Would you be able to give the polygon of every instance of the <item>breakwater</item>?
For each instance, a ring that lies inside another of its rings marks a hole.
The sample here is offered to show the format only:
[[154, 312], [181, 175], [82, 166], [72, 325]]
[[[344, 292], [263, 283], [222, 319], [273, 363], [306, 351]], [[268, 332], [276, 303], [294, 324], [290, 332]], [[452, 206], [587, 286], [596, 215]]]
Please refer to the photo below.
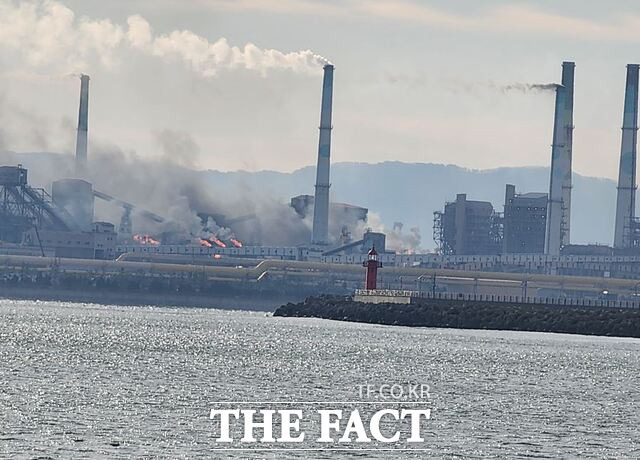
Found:
[[433, 299], [421, 299], [411, 304], [383, 303], [375, 304], [356, 302], [349, 297], [341, 296], [308, 297], [304, 302], [283, 304], [274, 312], [274, 316], [293, 317], [313, 317], [336, 320], [388, 325], [472, 329], [511, 330], [516, 331], [547, 332], [640, 338], [640, 309], [629, 308], [559, 306], [555, 305], [506, 303], [501, 302]]

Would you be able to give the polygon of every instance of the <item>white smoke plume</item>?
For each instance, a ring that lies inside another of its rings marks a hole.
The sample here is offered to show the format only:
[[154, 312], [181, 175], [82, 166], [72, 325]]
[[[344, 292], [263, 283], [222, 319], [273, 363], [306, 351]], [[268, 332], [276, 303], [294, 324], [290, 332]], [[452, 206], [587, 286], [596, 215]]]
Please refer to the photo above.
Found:
[[205, 38], [186, 30], [172, 32], [166, 35], [155, 36], [149, 23], [139, 15], [128, 17], [128, 25], [127, 38], [132, 47], [150, 55], [166, 58], [174, 56], [180, 58], [191, 68], [204, 76], [213, 76], [222, 68], [232, 69], [239, 67], [258, 71], [264, 74], [268, 69], [285, 69], [297, 72], [314, 72], [328, 61], [308, 50], [286, 53], [272, 49], [261, 49], [254, 44], [248, 43], [242, 48], [230, 45], [224, 37], [212, 43]]
[[368, 229], [386, 234], [386, 249], [395, 251], [399, 253], [409, 254], [422, 252], [421, 243], [421, 236], [419, 227], [412, 227], [408, 233], [403, 232], [403, 227], [402, 223], [396, 222], [392, 229], [387, 228], [382, 221], [381, 217], [377, 213], [369, 212], [366, 222], [361, 223], [357, 230], [357, 234], [361, 235]]
[[115, 67], [122, 62], [123, 53], [129, 51], [160, 58], [168, 61], [178, 59], [195, 72], [205, 77], [215, 76], [220, 70], [242, 68], [258, 72], [264, 76], [271, 68], [307, 73], [318, 73], [321, 67], [329, 61], [308, 50], [287, 52], [271, 49], [262, 49], [251, 43], [241, 46], [231, 46], [225, 38], [220, 38], [213, 42], [188, 30], [175, 30], [167, 34], [156, 35], [148, 21], [139, 15], [129, 16], [126, 25], [117, 24], [108, 19], [77, 18], [72, 10], [56, 0], [38, 0], [23, 2], [0, 0], [0, 49], [19, 55], [29, 66], [37, 68], [53, 67], [55, 71], [68, 72], [84, 71], [91, 61], [97, 60], [104, 67]]

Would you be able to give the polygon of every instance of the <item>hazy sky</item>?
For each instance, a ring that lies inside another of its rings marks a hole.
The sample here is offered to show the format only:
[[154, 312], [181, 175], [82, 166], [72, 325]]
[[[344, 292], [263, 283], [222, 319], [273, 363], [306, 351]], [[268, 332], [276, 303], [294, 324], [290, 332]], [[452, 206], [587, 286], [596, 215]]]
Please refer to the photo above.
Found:
[[287, 171], [315, 163], [321, 82], [321, 54], [335, 64], [333, 161], [377, 162], [391, 160], [456, 164], [473, 168], [549, 164], [552, 127], [553, 93], [505, 91], [503, 86], [518, 83], [545, 83], [559, 81], [562, 60], [576, 60], [574, 170], [583, 174], [616, 177], [626, 64], [640, 61], [640, 6], [635, 0], [610, 2], [581, 0], [540, 1], [241, 0], [139, 0], [117, 1], [66, 0], [37, 2], [0, 0], [0, 149], [73, 151], [80, 81], [68, 74], [83, 72], [91, 75], [90, 128], [90, 153], [116, 148], [145, 157], [162, 157], [200, 168]]

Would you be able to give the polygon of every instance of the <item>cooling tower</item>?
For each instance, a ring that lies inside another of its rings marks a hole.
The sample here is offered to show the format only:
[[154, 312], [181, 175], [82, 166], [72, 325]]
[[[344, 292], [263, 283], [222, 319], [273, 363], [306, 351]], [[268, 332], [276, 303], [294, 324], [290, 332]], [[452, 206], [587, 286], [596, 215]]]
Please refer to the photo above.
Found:
[[631, 64], [627, 66], [626, 87], [625, 94], [620, 158], [614, 238], [614, 248], [627, 248], [632, 245], [631, 224], [635, 217], [636, 170], [637, 152], [638, 106], [639, 65]]
[[321, 112], [319, 132], [319, 142], [315, 191], [314, 210], [312, 236], [312, 244], [319, 245], [327, 245], [329, 241], [328, 231], [329, 209], [330, 167], [330, 161], [332, 105], [333, 81], [333, 76], [334, 66], [328, 63], [324, 68]]

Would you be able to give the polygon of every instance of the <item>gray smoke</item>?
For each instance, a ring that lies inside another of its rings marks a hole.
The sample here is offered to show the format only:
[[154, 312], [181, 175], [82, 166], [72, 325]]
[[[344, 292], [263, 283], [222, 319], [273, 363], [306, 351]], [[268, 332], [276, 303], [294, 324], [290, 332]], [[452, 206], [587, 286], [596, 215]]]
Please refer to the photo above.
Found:
[[[201, 235], [203, 224], [199, 213], [213, 214], [216, 226], [229, 230], [246, 244], [285, 245], [290, 246], [309, 243], [310, 239], [311, 217], [304, 219], [298, 216], [288, 203], [248, 184], [237, 184], [228, 187], [217, 184], [207, 172], [191, 169], [200, 147], [188, 133], [172, 129], [165, 129], [153, 134], [159, 150], [152, 159], [141, 157], [134, 152], [94, 139], [90, 141], [87, 180], [93, 184], [94, 189], [135, 205], [132, 215], [134, 233], [157, 235], [172, 233], [195, 238]], [[76, 177], [74, 161], [76, 122], [70, 118], [49, 119], [35, 114], [5, 97], [0, 98], [0, 165], [13, 165], [22, 164], [27, 168], [30, 185], [50, 191], [52, 182], [60, 179]], [[124, 209], [112, 203], [96, 200], [95, 219], [111, 222], [118, 226]], [[165, 218], [166, 222], [158, 223], [147, 218], [139, 210], [148, 210]], [[237, 216], [253, 216], [229, 225], [225, 221], [233, 221]], [[42, 153], [14, 153], [8, 149], [25, 152], [37, 150]], [[333, 232], [337, 241], [341, 229], [336, 227]], [[49, 149], [62, 153], [45, 153]], [[332, 223], [341, 220], [332, 216]], [[354, 238], [361, 237], [354, 233]]]
[[247, 184], [239, 184], [234, 190], [230, 190], [228, 195], [234, 202], [233, 208], [234, 214], [228, 213], [229, 217], [255, 214], [255, 218], [240, 222], [233, 227], [240, 239], [246, 241], [281, 246], [293, 246], [310, 242], [310, 221], [300, 218], [289, 205]]
[[[216, 231], [223, 231], [225, 238], [231, 232], [246, 244], [285, 245], [294, 245], [308, 242], [309, 224], [298, 216], [288, 204], [244, 184], [238, 184], [228, 188], [222, 188], [211, 182], [206, 172], [195, 171], [174, 163], [145, 159], [112, 145], [102, 145], [94, 143], [89, 154], [89, 169], [87, 178], [95, 189], [134, 204], [137, 208], [151, 211], [165, 218], [166, 222], [158, 223], [150, 220], [139, 212], [133, 211], [133, 232], [156, 235], [174, 233], [193, 238], [202, 237], [203, 223], [198, 213], [212, 214], [230, 220], [240, 216], [254, 215], [236, 224], [225, 226], [225, 222], [213, 220], [208, 223]], [[73, 155], [51, 154], [20, 154], [5, 152], [0, 154], [0, 164], [5, 165], [23, 164], [28, 170], [29, 184], [50, 190], [52, 181], [68, 177], [75, 177]], [[118, 225], [123, 209], [113, 204], [96, 199], [96, 220], [108, 221]]]
[[[167, 234], [173, 234], [172, 243], [193, 241], [212, 233], [224, 240], [234, 235], [246, 245], [257, 244], [280, 246], [295, 246], [309, 243], [311, 234], [312, 210], [304, 217], [299, 216], [289, 204], [249, 184], [239, 183], [224, 188], [215, 183], [206, 171], [195, 171], [174, 163], [145, 159], [112, 145], [102, 145], [94, 143], [89, 155], [89, 173], [87, 178], [96, 189], [164, 217], [166, 221], [162, 223], [153, 222], [139, 212], [133, 211], [133, 233], [148, 234], [168, 238]], [[352, 218], [341, 212], [331, 211], [331, 236], [337, 244], [344, 223], [349, 221], [348, 229], [354, 241], [360, 239], [367, 228], [387, 233], [387, 248], [407, 253], [421, 250], [421, 234], [417, 226], [405, 232], [402, 225], [394, 225], [393, 229], [386, 228], [377, 214], [370, 212], [367, 222], [351, 222]], [[0, 153], [0, 164], [23, 164], [28, 170], [30, 184], [50, 190], [52, 181], [74, 176], [74, 155]], [[96, 199], [96, 219], [111, 222], [117, 226], [122, 215], [122, 207]], [[211, 216], [203, 223], [199, 213]], [[235, 221], [240, 215], [246, 218]]]
[[556, 83], [514, 83], [502, 86], [501, 90], [506, 93], [507, 92], [516, 91], [524, 93], [535, 92], [539, 92], [554, 91], [559, 85]]
[[448, 90], [454, 93], [476, 93], [484, 91], [498, 91], [504, 93], [515, 92], [513, 91], [524, 93], [554, 91], [558, 85], [557, 83], [534, 83], [518, 82], [507, 84], [502, 84], [492, 81], [474, 81], [464, 80], [456, 77], [443, 79], [436, 79], [424, 73], [413, 74], [387, 73], [385, 76], [387, 82], [396, 85], [403, 85], [411, 89], [417, 89], [428, 86], [444, 87]]
[[165, 129], [155, 134], [155, 140], [163, 153], [162, 160], [171, 163], [181, 166], [192, 168], [196, 165], [196, 160], [200, 151], [199, 147], [193, 138], [189, 133], [182, 131]]
[[16, 146], [32, 146], [40, 150], [46, 150], [50, 148], [50, 143], [49, 141], [52, 137], [53, 128], [47, 119], [35, 113], [12, 100], [6, 94], [0, 94], [0, 126], [2, 126], [0, 149], [5, 150], [13, 148]]
[[203, 230], [201, 234], [201, 238], [206, 238], [212, 234], [221, 239], [227, 239], [235, 236], [235, 232], [229, 228], [220, 225], [216, 222], [214, 218], [209, 217]]

